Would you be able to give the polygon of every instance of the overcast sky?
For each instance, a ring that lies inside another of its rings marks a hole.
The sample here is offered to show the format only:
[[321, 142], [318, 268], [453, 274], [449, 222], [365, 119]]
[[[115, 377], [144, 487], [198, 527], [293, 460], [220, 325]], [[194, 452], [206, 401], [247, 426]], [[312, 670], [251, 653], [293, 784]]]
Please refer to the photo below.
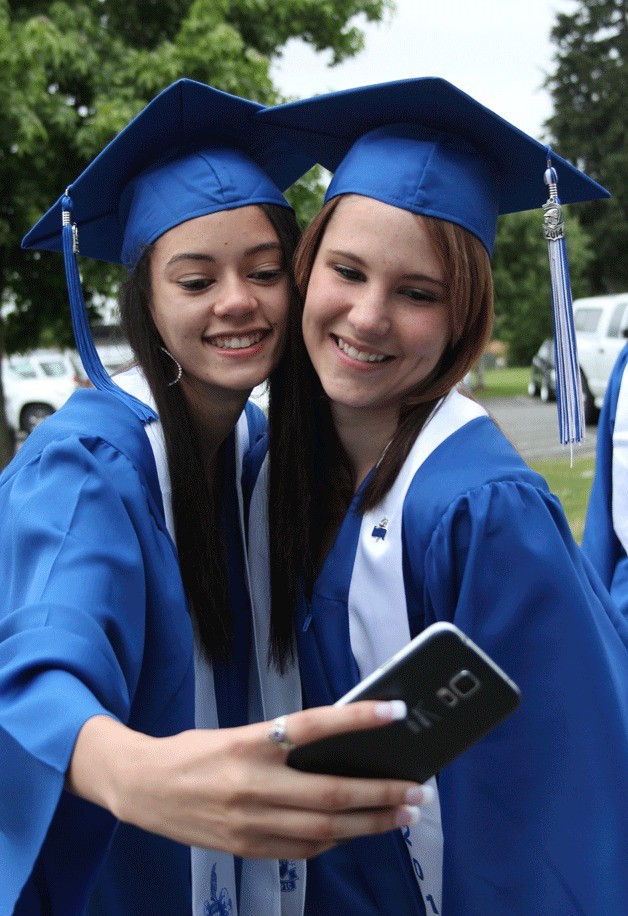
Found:
[[383, 24], [365, 24], [366, 41], [364, 51], [355, 58], [334, 68], [328, 67], [329, 55], [317, 54], [302, 42], [292, 41], [273, 71], [275, 82], [285, 95], [296, 98], [378, 82], [422, 76], [437, 76], [445, 78], [537, 139], [543, 140], [543, 123], [551, 114], [551, 101], [542, 86], [546, 74], [554, 71], [553, 50], [549, 35], [557, 12], [571, 13], [576, 5], [574, 0], [396, 0], [397, 12]]

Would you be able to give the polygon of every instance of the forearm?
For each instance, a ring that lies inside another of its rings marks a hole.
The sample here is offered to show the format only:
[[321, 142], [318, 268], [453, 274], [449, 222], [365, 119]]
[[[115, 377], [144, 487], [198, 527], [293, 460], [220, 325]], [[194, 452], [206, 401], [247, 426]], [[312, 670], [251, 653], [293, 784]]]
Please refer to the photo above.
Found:
[[[428, 800], [429, 794], [407, 782], [343, 778], [304, 773], [285, 766], [286, 750], [268, 741], [269, 722], [232, 729], [190, 730], [167, 738], [154, 738], [131, 730], [114, 719], [99, 715], [88, 720], [80, 731], [66, 779], [67, 790], [105, 808], [119, 819], [187, 845], [223, 849], [246, 857], [305, 858], [320, 853], [338, 841], [363, 834], [382, 832], [414, 822], [419, 814], [413, 806]], [[384, 724], [376, 710], [379, 704], [370, 702], [295, 713], [289, 717], [291, 737], [299, 744], [338, 732]]]
[[66, 776], [65, 788], [71, 793], [103, 807], [120, 819], [130, 819], [129, 801], [146, 772], [147, 767], [154, 756], [149, 752], [156, 739], [132, 730], [110, 716], [100, 715], [89, 719], [80, 730]]

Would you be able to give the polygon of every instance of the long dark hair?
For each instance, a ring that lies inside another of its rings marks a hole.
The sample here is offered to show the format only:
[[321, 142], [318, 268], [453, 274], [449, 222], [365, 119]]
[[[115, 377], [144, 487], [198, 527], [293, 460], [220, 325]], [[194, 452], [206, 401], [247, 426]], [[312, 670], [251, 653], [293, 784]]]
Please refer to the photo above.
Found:
[[[358, 509], [363, 513], [377, 506], [390, 489], [423, 425], [437, 401], [458, 384], [481, 356], [490, 336], [493, 318], [493, 294], [491, 268], [487, 252], [476, 237], [458, 225], [435, 218], [416, 215], [426, 230], [443, 268], [448, 285], [451, 337], [439, 365], [431, 375], [407, 395], [401, 407], [399, 424], [383, 458], [363, 491]], [[306, 434], [309, 439], [300, 443], [300, 460], [307, 462], [308, 503], [316, 508], [310, 515], [308, 542], [303, 549], [303, 572], [307, 591], [312, 588], [325, 537], [330, 528], [339, 523], [353, 497], [355, 486], [352, 468], [337, 436], [327, 399], [303, 345], [300, 357], [310, 378], [304, 383], [311, 393], [313, 425]], [[342, 198], [337, 196], [325, 205], [304, 233], [295, 256], [295, 279], [304, 301], [316, 256], [326, 229]]]
[[[212, 659], [229, 659], [231, 652], [233, 635], [225, 557], [219, 521], [222, 497], [222, 486], [213, 493], [206, 483], [198, 440], [183, 393], [178, 385], [167, 386], [177, 373], [173, 362], [162, 350], [163, 342], [152, 319], [150, 269], [152, 247], [148, 246], [135, 269], [121, 288], [119, 299], [122, 326], [153, 395], [163, 429], [172, 493], [172, 505], [179, 562], [185, 592], [203, 647]], [[292, 340], [300, 335], [300, 310], [297, 290], [291, 278], [286, 351], [270, 380], [269, 402], [271, 450], [276, 449], [285, 423], [289, 423], [295, 408], [291, 395], [296, 389]], [[284, 571], [284, 579], [280, 582], [276, 572], [272, 579], [281, 593], [273, 599], [271, 630], [271, 656], [280, 668], [292, 651], [292, 611], [297, 590], [298, 571]], [[260, 205], [279, 237], [285, 268], [290, 270], [300, 231], [293, 212], [281, 206]], [[281, 493], [276, 476], [283, 463], [280, 459], [271, 470], [270, 490]], [[277, 511], [283, 511], [284, 500], [270, 510], [270, 526], [278, 524]], [[278, 569], [278, 561], [271, 544], [271, 566]], [[219, 464], [225, 459], [221, 448]]]

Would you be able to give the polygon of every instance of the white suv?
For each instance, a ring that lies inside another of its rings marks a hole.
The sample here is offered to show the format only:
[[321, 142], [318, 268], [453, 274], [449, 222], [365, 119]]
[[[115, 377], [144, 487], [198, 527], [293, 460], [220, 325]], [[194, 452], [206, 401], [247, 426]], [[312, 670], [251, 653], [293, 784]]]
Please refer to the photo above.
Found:
[[578, 299], [573, 301], [574, 317], [585, 408], [585, 420], [587, 424], [594, 423], [601, 407], [610, 375], [619, 354], [625, 345], [628, 334], [628, 293], [621, 293]]
[[28, 434], [44, 419], [62, 406], [67, 399], [80, 384], [75, 365], [68, 356], [58, 351], [50, 350], [37, 350], [21, 355], [15, 355], [2, 360], [2, 383], [5, 400], [5, 410], [9, 427], [15, 432], [19, 430]]

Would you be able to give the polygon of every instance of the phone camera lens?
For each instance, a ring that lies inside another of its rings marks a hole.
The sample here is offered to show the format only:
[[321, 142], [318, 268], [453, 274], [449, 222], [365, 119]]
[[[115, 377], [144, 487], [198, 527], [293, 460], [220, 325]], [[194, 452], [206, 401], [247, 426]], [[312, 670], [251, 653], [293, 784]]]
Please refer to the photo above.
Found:
[[480, 682], [476, 676], [466, 669], [461, 671], [451, 679], [450, 684], [451, 688], [461, 697], [466, 698], [476, 691], [480, 686]]

